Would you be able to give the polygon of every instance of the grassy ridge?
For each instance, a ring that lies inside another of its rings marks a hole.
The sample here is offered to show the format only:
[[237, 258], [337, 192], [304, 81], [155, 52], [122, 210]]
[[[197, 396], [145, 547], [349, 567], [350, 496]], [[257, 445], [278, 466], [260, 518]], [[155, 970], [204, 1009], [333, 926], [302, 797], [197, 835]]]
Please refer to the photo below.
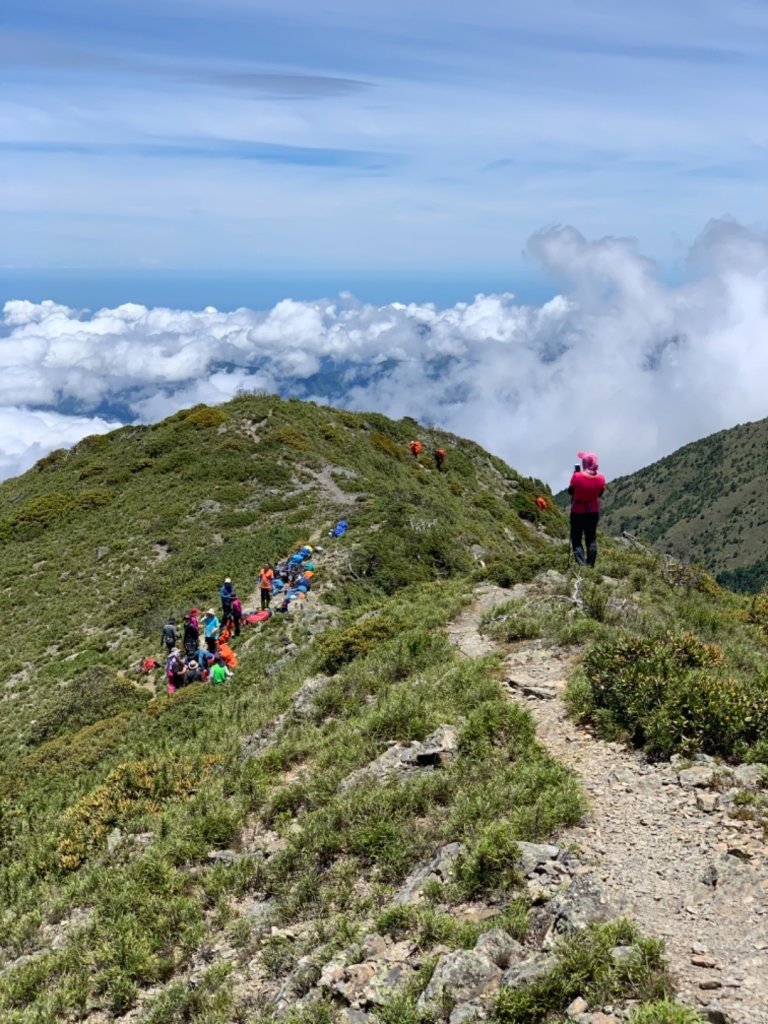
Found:
[[[0, 1012], [8, 1021], [51, 1021], [84, 1015], [92, 1006], [121, 1011], [131, 1006], [144, 986], [168, 983], [200, 946], [211, 926], [228, 928], [233, 896], [262, 890], [276, 900], [286, 922], [308, 913], [329, 914], [343, 932], [381, 900], [435, 841], [482, 836], [487, 811], [476, 803], [476, 786], [488, 787], [499, 815], [511, 794], [518, 800], [509, 825], [518, 836], [544, 835], [579, 812], [579, 798], [567, 777], [532, 744], [530, 722], [503, 711], [490, 667], [460, 668], [435, 628], [458, 608], [477, 557], [491, 573], [523, 578], [547, 561], [561, 523], [556, 511], [539, 517], [532, 499], [544, 489], [471, 444], [441, 433], [421, 436], [448, 449], [450, 472], [438, 475], [427, 461], [414, 466], [405, 446], [415, 426], [265, 397], [244, 397], [216, 410], [200, 407], [148, 428], [128, 428], [46, 457], [32, 472], [1, 486], [3, 555], [8, 584], [0, 599], [9, 634], [7, 672], [0, 711], [0, 931], [6, 968], [0, 975]], [[340, 631], [309, 647], [305, 621], [275, 618], [243, 646], [235, 683], [220, 690], [193, 685], [171, 698], [136, 686], [126, 667], [158, 646], [160, 626], [169, 611], [210, 604], [223, 575], [232, 574], [242, 594], [255, 585], [256, 567], [324, 531], [341, 512], [351, 520], [350, 536], [335, 546], [318, 579]], [[361, 789], [353, 798], [335, 794], [341, 776], [375, 757], [384, 741], [419, 738], [444, 721], [465, 729], [462, 767], [407, 788]], [[291, 693], [315, 670], [341, 670], [323, 696], [316, 722], [297, 724], [265, 758], [242, 759], [241, 737], [263, 728], [288, 707]], [[246, 857], [231, 868], [207, 867], [207, 851], [231, 843], [250, 817], [285, 835], [287, 848], [264, 869], [259, 858]], [[348, 630], [363, 612], [378, 612], [395, 626], [390, 637], [357, 637]], [[349, 906], [350, 880], [365, 871], [377, 881], [365, 907]], [[291, 640], [299, 654], [278, 673], [266, 674]], [[284, 785], [284, 772], [302, 764], [302, 782]], [[65, 940], [51, 950], [50, 933], [58, 928]], [[479, 768], [470, 754], [481, 748], [488, 753]], [[220, 993], [222, 1021], [232, 1011]]]
[[[0, 532], [7, 583], [0, 597], [8, 641], [0, 720], [0, 1019], [11, 1024], [47, 1024], [140, 1006], [143, 1024], [267, 1022], [271, 1015], [237, 986], [238, 971], [253, 962], [267, 979], [281, 980], [310, 952], [324, 962], [374, 928], [432, 946], [471, 947], [481, 926], [458, 923], [452, 911], [465, 900], [489, 900], [501, 911], [496, 921], [518, 937], [525, 933], [528, 908], [515, 871], [516, 840], [546, 838], [580, 817], [584, 804], [572, 777], [540, 750], [529, 717], [503, 699], [496, 660], [459, 660], [440, 629], [464, 605], [477, 579], [512, 584], [563, 566], [565, 519], [557, 509], [537, 512], [534, 497], [548, 491], [466, 440], [371, 414], [356, 414], [263, 396], [243, 396], [222, 407], [188, 409], [153, 427], [129, 428], [50, 455], [24, 476], [0, 485]], [[698, 576], [681, 590], [662, 582], [654, 559], [604, 543], [599, 576], [583, 589], [583, 605], [527, 603], [491, 618], [487, 627], [508, 641], [538, 634], [598, 646], [659, 624], [693, 630], [704, 644], [724, 622], [723, 665], [746, 674], [763, 655], [762, 613]], [[167, 613], [212, 603], [222, 577], [232, 575], [242, 596], [256, 590], [257, 566], [309, 540], [316, 544], [342, 513], [352, 528], [321, 555], [309, 615], [278, 616], [241, 640], [235, 680], [221, 689], [196, 684], [169, 696], [138, 685], [127, 666], [157, 647]], [[643, 1024], [687, 1024], [693, 1018], [663, 1002], [669, 991], [658, 944], [640, 939], [621, 924], [595, 931], [585, 960], [584, 945], [563, 945], [551, 975], [524, 995], [500, 1000], [497, 1021], [536, 1024], [557, 1016], [584, 984], [595, 999], [648, 999]], [[395, 742], [423, 739], [443, 723], [459, 731], [457, 761], [402, 784], [364, 782], [349, 791], [339, 784]], [[423, 909], [393, 909], [390, 899], [410, 870], [452, 840], [466, 845], [453, 884], [433, 887]], [[377, 1012], [381, 1024], [421, 1024], [415, 989], [397, 993]], [[406, 445], [414, 434], [448, 450], [447, 472], [439, 475], [427, 458], [414, 465]], [[243, 909], [249, 901], [269, 901], [276, 922], [296, 938], [265, 934]], [[292, 714], [292, 699], [306, 679], [328, 674], [309, 714]], [[244, 737], [264, 734], [286, 712], [285, 726], [258, 757], [244, 756]], [[608, 954], [617, 941], [634, 942], [642, 959], [623, 975]], [[600, 719], [596, 688], [581, 681], [581, 713]], [[334, 1021], [335, 1006], [320, 1004], [295, 1022]], [[231, 863], [208, 859], [208, 851], [232, 847], [243, 853]], [[227, 962], [211, 953], [213, 938], [235, 952]], [[195, 967], [200, 975], [192, 988], [180, 974]]]

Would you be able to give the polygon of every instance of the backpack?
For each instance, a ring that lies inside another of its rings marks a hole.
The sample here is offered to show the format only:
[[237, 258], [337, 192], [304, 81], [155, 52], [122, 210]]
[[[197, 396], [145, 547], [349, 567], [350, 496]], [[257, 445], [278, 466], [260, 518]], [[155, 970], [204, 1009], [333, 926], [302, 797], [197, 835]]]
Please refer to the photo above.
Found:
[[242, 615], [242, 605], [238, 597], [232, 600], [232, 612], [238, 617]]

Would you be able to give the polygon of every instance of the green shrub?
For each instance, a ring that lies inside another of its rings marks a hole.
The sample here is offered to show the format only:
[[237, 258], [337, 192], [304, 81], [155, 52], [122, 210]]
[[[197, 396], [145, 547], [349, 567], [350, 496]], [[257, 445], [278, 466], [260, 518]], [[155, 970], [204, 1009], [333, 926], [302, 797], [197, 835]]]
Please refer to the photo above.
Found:
[[688, 632], [641, 636], [620, 632], [592, 644], [583, 662], [584, 677], [590, 688], [589, 696], [585, 695], [582, 682], [579, 700], [583, 708], [591, 707], [593, 720], [602, 721], [604, 726], [624, 731], [635, 744], [645, 746], [652, 755], [666, 757], [676, 751], [687, 753], [699, 750], [728, 757], [742, 756], [750, 746], [768, 738], [768, 690], [761, 678], [737, 677], [725, 670], [721, 650]]
[[519, 851], [512, 826], [507, 821], [494, 821], [485, 825], [477, 836], [468, 843], [466, 851], [457, 860], [455, 877], [463, 895], [469, 900], [493, 893], [505, 893], [520, 886], [521, 879], [515, 865], [519, 858]]
[[693, 1009], [663, 999], [634, 1009], [630, 1017], [630, 1024], [702, 1024], [702, 1017]]
[[84, 512], [93, 509], [103, 507], [111, 503], [115, 495], [113, 491], [102, 488], [92, 488], [78, 493], [73, 496], [71, 504], [71, 509], [76, 512]]
[[119, 679], [107, 669], [95, 667], [81, 673], [58, 689], [30, 727], [28, 741], [29, 745], [36, 745], [110, 717], [122, 711], [138, 710], [146, 704], [148, 697], [146, 691], [139, 690], [130, 683]]
[[289, 469], [281, 465], [275, 461], [262, 462], [253, 467], [252, 474], [253, 479], [259, 484], [265, 487], [280, 487], [290, 482], [291, 478], [291, 473]]
[[[494, 1024], [542, 1024], [563, 1018], [566, 1009], [574, 998], [581, 995], [590, 1005], [600, 1005], [621, 999], [659, 1000], [668, 996], [670, 981], [664, 966], [661, 942], [640, 937], [635, 927], [623, 920], [607, 925], [589, 927], [586, 931], [564, 941], [556, 949], [556, 963], [550, 972], [542, 978], [517, 988], [501, 989], [491, 1017]], [[612, 958], [611, 951], [616, 945], [633, 946], [633, 956], [617, 961]]]
[[371, 444], [379, 451], [400, 461], [404, 460], [406, 456], [403, 447], [395, 442], [387, 435], [377, 432], [372, 432], [370, 436]]
[[227, 421], [227, 417], [221, 409], [212, 407], [205, 405], [200, 405], [195, 407], [184, 416], [183, 422], [188, 425], [200, 429], [208, 429], [220, 426]]
[[371, 653], [379, 643], [392, 637], [398, 630], [398, 624], [388, 617], [382, 614], [355, 624], [345, 629], [324, 635], [319, 643], [320, 655], [320, 668], [332, 674], [338, 672], [340, 668], [359, 657]]
[[52, 451], [36, 462], [33, 468], [36, 472], [41, 472], [58, 466], [66, 459], [69, 454], [68, 449], [60, 448]]
[[288, 424], [277, 428], [265, 436], [263, 443], [279, 447], [286, 446], [295, 448], [301, 451], [309, 451], [311, 446], [306, 435], [293, 425]]
[[193, 792], [215, 763], [215, 759], [203, 758], [196, 763], [158, 758], [151, 760], [126, 762], [109, 773], [103, 785], [97, 787], [70, 807], [62, 817], [62, 828], [57, 847], [57, 859], [60, 867], [66, 871], [77, 870], [90, 851], [102, 843], [110, 828], [129, 823], [134, 816], [158, 810], [163, 801]]

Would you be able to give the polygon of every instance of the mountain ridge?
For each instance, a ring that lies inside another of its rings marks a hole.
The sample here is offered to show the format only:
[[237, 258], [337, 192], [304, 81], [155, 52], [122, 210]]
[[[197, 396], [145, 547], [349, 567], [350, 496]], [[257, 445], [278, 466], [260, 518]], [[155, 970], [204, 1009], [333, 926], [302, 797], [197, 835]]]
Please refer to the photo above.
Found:
[[[48, 455], [26, 474], [0, 484], [0, 535], [7, 580], [0, 597], [6, 630], [5, 671], [0, 686], [0, 1014], [12, 1024], [53, 1024], [60, 1021], [222, 1024], [248, 1022], [415, 1024], [460, 1013], [508, 1024], [541, 1024], [582, 997], [598, 1013], [615, 1004], [632, 1024], [690, 1024], [697, 1016], [666, 1001], [673, 991], [659, 943], [625, 922], [607, 922], [578, 876], [579, 861], [550, 842], [583, 817], [586, 801], [575, 779], [539, 746], [530, 714], [511, 705], [499, 680], [499, 643], [560, 650], [586, 645], [585, 675], [573, 677], [573, 714], [658, 756], [701, 749], [732, 761], [760, 758], [768, 736], [763, 705], [764, 621], [703, 574], [684, 579], [681, 592], [666, 585], [653, 558], [606, 539], [593, 577], [563, 575], [566, 521], [543, 482], [522, 476], [474, 443], [417, 423], [246, 393], [221, 407], [195, 406], [150, 427], [127, 427]], [[214, 605], [221, 580], [230, 575], [247, 602], [256, 594], [258, 565], [284, 557], [309, 540], [317, 550], [317, 572], [309, 597], [234, 641], [240, 665], [225, 685], [192, 684], [169, 696], [162, 673], [140, 677], [130, 666], [156, 650], [167, 614]], [[510, 598], [479, 624], [493, 642], [470, 658], [456, 654], [448, 629], [480, 585], [504, 587]], [[719, 664], [732, 671], [738, 723], [706, 730], [696, 710], [673, 714], [674, 685], [687, 685], [691, 663], [711, 699], [706, 714], [729, 716]], [[660, 653], [665, 682], [639, 707], [626, 703], [638, 686], [628, 676]], [[554, 926], [568, 886], [574, 883], [573, 925]], [[351, 526], [339, 541], [326, 536], [341, 514]], [[660, 631], [669, 640], [646, 649], [639, 640]], [[438, 445], [448, 452], [440, 473], [429, 452]], [[415, 435], [427, 451], [416, 461], [407, 448]], [[715, 651], [714, 622], [728, 624]], [[610, 665], [613, 691], [599, 676]], [[588, 915], [590, 942], [578, 934]], [[551, 948], [540, 945], [551, 925]]]

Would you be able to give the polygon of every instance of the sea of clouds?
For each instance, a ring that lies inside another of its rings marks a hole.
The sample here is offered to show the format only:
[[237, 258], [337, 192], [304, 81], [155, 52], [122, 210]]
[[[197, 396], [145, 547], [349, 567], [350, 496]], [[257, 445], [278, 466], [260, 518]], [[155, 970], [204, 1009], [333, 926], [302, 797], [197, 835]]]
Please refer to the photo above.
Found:
[[476, 295], [474, 301], [440, 309], [431, 304], [370, 306], [347, 295], [315, 302], [282, 301], [267, 311], [174, 310], [129, 304], [88, 313], [50, 302], [6, 301], [0, 335], [0, 477], [23, 471], [49, 450], [130, 421], [152, 422], [190, 404], [223, 402], [245, 388], [265, 390], [398, 417], [409, 415], [479, 441], [524, 473], [542, 477], [557, 488], [564, 483], [578, 449], [596, 450], [609, 477], [632, 471], [708, 433], [768, 414], [768, 237], [728, 220], [711, 222], [689, 252], [686, 282], [666, 284], [657, 266], [626, 239], [587, 240], [571, 227], [543, 230], [530, 239], [528, 248], [559, 288], [559, 295], [540, 306], [520, 305], [511, 294]]

